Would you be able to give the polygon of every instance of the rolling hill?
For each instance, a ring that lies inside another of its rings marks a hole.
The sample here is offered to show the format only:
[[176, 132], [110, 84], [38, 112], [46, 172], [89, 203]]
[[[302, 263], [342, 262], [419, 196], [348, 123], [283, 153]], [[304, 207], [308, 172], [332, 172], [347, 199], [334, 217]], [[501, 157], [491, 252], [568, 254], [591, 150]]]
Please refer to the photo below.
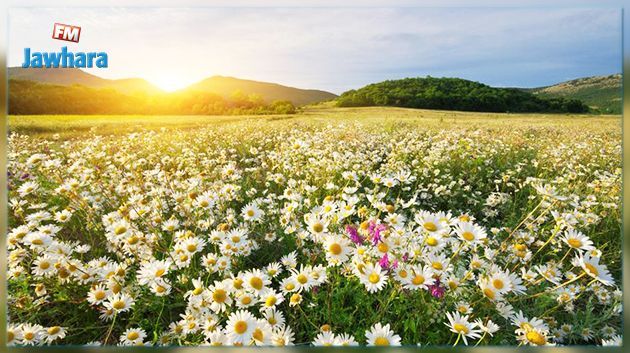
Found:
[[134, 94], [138, 93], [145, 94], [153, 94], [164, 93], [161, 89], [145, 80], [139, 78], [117, 79], [118, 80], [105, 79], [88, 73], [76, 68], [44, 68], [40, 69], [32, 68], [10, 67], [8, 71], [9, 79], [27, 81], [33, 81], [39, 83], [44, 83], [64, 86], [75, 85], [80, 85], [91, 88], [112, 88], [124, 94]]
[[597, 76], [581, 78], [564, 82], [549, 86], [529, 89], [526, 90], [540, 97], [557, 98], [565, 98], [578, 99], [582, 101], [591, 108], [594, 112], [616, 114], [620, 114], [622, 110], [621, 74], [615, 74], [606, 76]]
[[253, 94], [260, 95], [265, 101], [270, 102], [278, 100], [287, 100], [298, 106], [330, 100], [337, 97], [335, 94], [320, 90], [295, 88], [272, 83], [240, 79], [232, 77], [218, 76], [213, 76], [183, 89], [189, 91], [198, 91], [212, 93], [228, 98], [235, 92], [239, 91], [246, 95]]
[[486, 112], [524, 112], [567, 113], [584, 113], [589, 111], [588, 107], [578, 100], [565, 98], [542, 98], [523, 90], [512, 88], [496, 88], [477, 82], [456, 78], [437, 78], [428, 76], [385, 81], [368, 85], [358, 89], [345, 92], [337, 99], [337, 105], [343, 107], [374, 106], [392, 106], [412, 108]]
[[[252, 94], [258, 95], [267, 103], [280, 100], [292, 102], [296, 106], [320, 102], [336, 98], [335, 94], [326, 91], [294, 88], [273, 83], [263, 82], [220, 76], [212, 76], [181, 90], [178, 92], [198, 92], [215, 94], [229, 99], [235, 92], [239, 92], [246, 96]], [[9, 71], [9, 78], [15, 80], [52, 84], [64, 86], [73, 85], [80, 85], [91, 88], [112, 88], [124, 94], [144, 93], [149, 94], [160, 94], [165, 92], [143, 79], [135, 78], [112, 80], [99, 77], [88, 73], [76, 68], [35, 69], [31, 68], [11, 67]]]

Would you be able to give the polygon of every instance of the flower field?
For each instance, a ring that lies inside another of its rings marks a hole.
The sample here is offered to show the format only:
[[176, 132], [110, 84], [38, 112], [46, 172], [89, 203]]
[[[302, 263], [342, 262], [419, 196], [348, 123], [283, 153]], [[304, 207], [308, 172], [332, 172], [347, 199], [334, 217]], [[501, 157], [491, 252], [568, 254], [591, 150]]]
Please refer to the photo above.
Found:
[[9, 179], [8, 282], [9, 307], [8, 342], [15, 345], [73, 344], [126, 345], [618, 345], [621, 341], [621, 122], [619, 117], [514, 115], [440, 112], [382, 108], [309, 110], [293, 117], [224, 118], [178, 117], [155, 118], [11, 117], [8, 158]]

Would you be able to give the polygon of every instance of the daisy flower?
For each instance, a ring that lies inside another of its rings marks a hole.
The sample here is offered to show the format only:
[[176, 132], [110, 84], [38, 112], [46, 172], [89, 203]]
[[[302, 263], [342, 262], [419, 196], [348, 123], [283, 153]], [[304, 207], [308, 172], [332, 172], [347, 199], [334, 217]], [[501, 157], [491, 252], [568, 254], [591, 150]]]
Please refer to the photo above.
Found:
[[114, 294], [106, 301], [104, 303], [105, 308], [111, 310], [116, 313], [122, 313], [127, 311], [131, 309], [135, 302], [133, 298], [126, 294], [122, 293], [117, 293], [119, 294]]
[[247, 344], [251, 341], [253, 333], [257, 326], [257, 321], [251, 314], [251, 313], [245, 310], [239, 310], [232, 313], [228, 318], [225, 330], [230, 342], [234, 344]]
[[287, 327], [280, 327], [273, 330], [271, 340], [272, 345], [277, 346], [292, 346], [294, 343], [294, 334], [290, 327], [286, 326]]
[[246, 272], [243, 276], [243, 281], [245, 288], [249, 289], [258, 293], [271, 284], [269, 277], [259, 269], [253, 269]]
[[466, 345], [468, 344], [467, 338], [479, 338], [481, 331], [475, 328], [477, 325], [468, 321], [469, 315], [461, 316], [459, 312], [454, 312], [452, 313], [447, 313], [446, 315], [449, 322], [445, 323], [450, 329], [450, 331], [460, 335]]
[[335, 334], [330, 331], [323, 331], [318, 334], [315, 338], [312, 343], [315, 346], [333, 346], [335, 343], [336, 338]]
[[342, 333], [338, 335], [337, 335], [335, 339], [334, 345], [337, 346], [358, 346], [359, 344], [352, 335]]
[[139, 328], [128, 328], [120, 337], [120, 342], [124, 345], [137, 345], [143, 343], [146, 337], [146, 333], [143, 329]]
[[366, 340], [368, 346], [397, 346], [401, 345], [401, 338], [390, 329], [389, 323], [384, 326], [380, 323], [375, 323], [366, 333]]
[[232, 303], [232, 299], [230, 295], [229, 287], [223, 282], [215, 281], [214, 284], [208, 287], [208, 291], [211, 302], [210, 307], [211, 310], [217, 313], [225, 311]]
[[363, 274], [359, 278], [366, 288], [369, 293], [373, 293], [383, 289], [387, 281], [388, 277], [387, 275], [378, 264], [366, 264], [363, 270]]
[[25, 345], [35, 345], [39, 344], [43, 336], [45, 329], [40, 325], [34, 325], [26, 323], [20, 326], [21, 336], [20, 344]]
[[477, 244], [482, 242], [486, 239], [487, 235], [486, 231], [481, 227], [470, 222], [463, 222], [459, 221], [455, 228], [455, 232], [462, 241], [466, 243], [473, 244]]
[[338, 235], [328, 235], [323, 243], [324, 251], [325, 249], [326, 259], [330, 265], [335, 266], [339, 265], [347, 260], [350, 252], [349, 243], [346, 239]]
[[589, 237], [576, 230], [571, 229], [567, 231], [562, 239], [570, 248], [575, 249], [587, 251], [594, 250], [593, 242], [592, 242]]
[[614, 285], [614, 280], [611, 275], [606, 266], [599, 263], [600, 258], [595, 258], [586, 253], [575, 258], [574, 262], [583, 269], [586, 274], [605, 285], [610, 286]]

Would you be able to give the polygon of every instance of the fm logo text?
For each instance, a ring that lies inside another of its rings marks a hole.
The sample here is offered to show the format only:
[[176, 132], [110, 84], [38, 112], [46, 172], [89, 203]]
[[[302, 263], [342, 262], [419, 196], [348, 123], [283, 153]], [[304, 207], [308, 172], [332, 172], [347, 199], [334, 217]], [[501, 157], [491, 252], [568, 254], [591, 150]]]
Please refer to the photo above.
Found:
[[78, 43], [79, 41], [81, 31], [81, 27], [77, 26], [70, 25], [58, 23], [55, 23], [53, 27], [53, 33], [52, 38], [55, 39], [72, 42]]

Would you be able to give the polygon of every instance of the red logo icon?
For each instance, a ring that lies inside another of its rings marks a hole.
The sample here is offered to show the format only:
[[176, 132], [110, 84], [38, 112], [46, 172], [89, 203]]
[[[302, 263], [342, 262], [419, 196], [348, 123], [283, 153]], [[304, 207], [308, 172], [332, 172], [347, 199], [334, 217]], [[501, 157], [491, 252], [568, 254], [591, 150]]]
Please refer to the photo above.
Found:
[[70, 25], [58, 23], [54, 23], [53, 32], [52, 38], [60, 40], [74, 42], [78, 44], [81, 30], [81, 27], [77, 26]]

